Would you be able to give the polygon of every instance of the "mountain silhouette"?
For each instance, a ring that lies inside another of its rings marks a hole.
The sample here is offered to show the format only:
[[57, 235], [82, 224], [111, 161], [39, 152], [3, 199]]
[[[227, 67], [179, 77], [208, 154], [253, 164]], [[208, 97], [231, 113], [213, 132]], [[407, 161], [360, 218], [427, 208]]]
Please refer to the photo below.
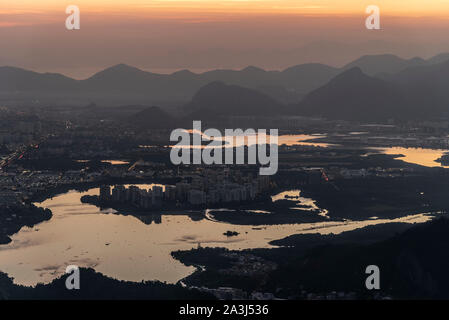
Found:
[[395, 75], [390, 76], [387, 79], [401, 87], [404, 92], [406, 92], [416, 105], [420, 105], [428, 113], [437, 115], [443, 112], [449, 113], [449, 60], [442, 63], [409, 68]]
[[299, 105], [299, 112], [304, 115], [315, 116], [321, 116], [331, 119], [360, 120], [367, 120], [371, 121], [382, 120], [401, 116], [402, 109], [406, 106], [406, 102], [398, 89], [393, 85], [385, 81], [364, 74], [359, 67], [354, 67], [338, 75], [326, 84], [308, 94]]
[[139, 91], [145, 88], [154, 81], [162, 77], [152, 73], [143, 71], [137, 68], [129, 66], [125, 64], [119, 64], [106, 69], [95, 74], [91, 77], [83, 81], [82, 80], [83, 87], [87, 90], [97, 91], [112, 90], [116, 89], [125, 90]]
[[164, 111], [160, 108], [156, 106], [151, 106], [130, 116], [127, 120], [127, 122], [137, 127], [149, 129], [163, 129], [174, 128], [178, 122], [176, 118]]
[[344, 66], [341, 70], [347, 70], [357, 66], [366, 74], [372, 76], [384, 74], [396, 74], [410, 68], [421, 66], [428, 66], [438, 64], [449, 61], [449, 53], [442, 53], [425, 60], [418, 57], [410, 59], [404, 59], [391, 54], [371, 55], [366, 55], [359, 58]]
[[[293, 102], [298, 100], [305, 94], [323, 84], [338, 73], [338, 69], [318, 64], [308, 64], [296, 66], [282, 71], [268, 71], [252, 66], [239, 70], [214, 70], [198, 74], [187, 70], [183, 70], [170, 74], [160, 74], [148, 72], [125, 64], [118, 64], [101, 71], [84, 80], [76, 80], [59, 74], [39, 73], [12, 67], [0, 67], [0, 92], [11, 96], [14, 101], [31, 97], [37, 99], [44, 97], [51, 98], [58, 98], [62, 93], [67, 101], [78, 101], [78, 105], [83, 105], [94, 100], [99, 103], [119, 105], [128, 104], [142, 104], [155, 103], [170, 104], [189, 101], [200, 88], [214, 81], [221, 81], [227, 84], [236, 85], [258, 90], [269, 95], [274, 92], [275, 97], [288, 102]], [[265, 88], [271, 88], [264, 92]]]
[[391, 54], [385, 54], [381, 55], [367, 55], [363, 56], [348, 64], [343, 67], [343, 70], [347, 70], [351, 69], [355, 67], [359, 67], [364, 73], [371, 76], [384, 73], [396, 73], [401, 71], [409, 67], [422, 65], [427, 64], [425, 60], [421, 58], [415, 58], [407, 60], [396, 56]]
[[209, 117], [209, 115], [224, 116], [266, 116], [278, 113], [284, 106], [269, 96], [255, 90], [233, 85], [227, 85], [221, 82], [213, 82], [201, 88], [194, 96], [189, 104], [185, 108], [186, 112], [190, 112], [200, 116], [204, 116]]
[[59, 74], [53, 73], [39, 73], [22, 69], [20, 68], [3, 66], [5, 67], [0, 67], [0, 91], [6, 92], [31, 91], [29, 92], [46, 91], [66, 91], [77, 85], [77, 81]]
[[442, 63], [448, 61], [449, 61], [449, 53], [441, 53], [427, 60], [427, 64], [429, 65]]
[[[337, 68], [317, 63], [310, 63], [293, 66], [281, 71], [267, 71], [257, 67], [251, 66], [238, 70], [216, 70], [200, 73], [194, 73], [188, 70], [183, 70], [170, 74], [160, 74], [144, 71], [132, 66], [120, 64], [105, 69], [84, 80], [76, 80], [56, 73], [40, 73], [13, 67], [0, 67], [0, 93], [5, 104], [24, 104], [28, 103], [45, 105], [54, 104], [60, 105], [69, 104], [83, 106], [91, 102], [106, 106], [141, 105], [177, 106], [187, 104], [202, 87], [217, 81], [229, 85], [244, 87], [263, 94], [284, 104], [296, 104], [307, 95], [324, 86], [340, 74], [357, 67], [367, 76], [375, 77], [394, 86], [398, 86], [401, 93], [416, 113], [423, 105], [438, 113], [448, 102], [444, 63], [449, 61], [449, 53], [443, 53], [426, 60], [419, 58], [405, 59], [389, 54], [363, 56], [341, 68]], [[430, 86], [435, 82], [436, 88]], [[440, 64], [443, 68], [439, 69]]]

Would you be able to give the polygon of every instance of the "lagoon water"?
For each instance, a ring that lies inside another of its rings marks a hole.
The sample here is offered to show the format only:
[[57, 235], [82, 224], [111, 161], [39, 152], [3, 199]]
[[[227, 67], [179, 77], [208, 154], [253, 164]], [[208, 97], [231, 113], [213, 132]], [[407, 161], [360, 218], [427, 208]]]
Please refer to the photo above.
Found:
[[[272, 137], [268, 134], [259, 134], [251, 135], [240, 140], [237, 139], [233, 136], [226, 136], [218, 137], [208, 136], [204, 133], [196, 130], [185, 130], [192, 134], [197, 134], [201, 136], [207, 144], [200, 146], [193, 146], [193, 148], [209, 148], [213, 148], [213, 146], [209, 146], [207, 141], [222, 141], [225, 147], [231, 145], [238, 147], [243, 145], [247, 145], [246, 146], [259, 143], [260, 144], [264, 144], [268, 142], [273, 143]], [[326, 134], [289, 134], [285, 135], [278, 135], [278, 145], [295, 146], [323, 147], [327, 147], [331, 146], [331, 144], [320, 142], [308, 141], [326, 137]], [[190, 144], [186, 145], [178, 145], [178, 147], [183, 148], [192, 148]], [[152, 147], [150, 146], [140, 146], [143, 147]], [[254, 140], [249, 139], [251, 136]], [[262, 142], [259, 141], [260, 138]], [[241, 136], [242, 138], [245, 136]]]
[[[50, 220], [39, 224], [32, 228], [25, 227], [12, 237], [12, 243], [0, 247], [0, 270], [13, 277], [15, 283], [31, 286], [41, 283], [47, 283], [64, 273], [66, 266], [74, 264], [83, 267], [92, 267], [97, 271], [116, 279], [133, 281], [150, 280], [157, 280], [175, 283], [193, 272], [195, 268], [186, 266], [171, 257], [170, 252], [178, 250], [188, 250], [197, 246], [224, 247], [231, 249], [268, 248], [271, 240], [279, 239], [293, 234], [304, 233], [336, 234], [370, 225], [389, 222], [424, 222], [432, 218], [427, 214], [417, 214], [393, 220], [369, 219], [362, 221], [332, 221], [285, 225], [243, 226], [214, 221], [202, 213], [193, 220], [188, 214], [159, 214], [139, 219], [129, 215], [121, 215], [111, 209], [102, 211], [93, 205], [81, 203], [80, 196], [99, 194], [99, 188], [94, 188], [85, 192], [71, 191], [35, 204], [52, 210], [53, 216]], [[240, 234], [231, 238], [222, 234], [229, 230], [236, 231]], [[313, 204], [313, 199], [305, 199], [304, 205]], [[274, 200], [282, 198], [286, 194], [273, 195]], [[297, 192], [292, 190], [288, 194], [293, 195]], [[147, 184], [139, 187], [149, 187]]]
[[[66, 266], [73, 264], [83, 267], [92, 267], [97, 271], [116, 279], [134, 281], [157, 280], [175, 283], [195, 271], [195, 267], [189, 267], [172, 258], [171, 252], [178, 250], [188, 250], [198, 246], [223, 247], [236, 250], [271, 247], [269, 241], [283, 238], [293, 234], [307, 233], [336, 234], [370, 225], [395, 222], [421, 223], [432, 219], [431, 215], [419, 213], [396, 219], [389, 220], [372, 217], [362, 221], [328, 221], [316, 223], [259, 226], [237, 225], [216, 221], [208, 211], [194, 214], [188, 212], [156, 214], [140, 217], [120, 214], [111, 209], [103, 210], [89, 204], [81, 203], [80, 198], [84, 195], [95, 195], [99, 193], [98, 187], [85, 192], [71, 191], [46, 200], [35, 205], [51, 209], [54, 215], [49, 221], [43, 222], [32, 228], [24, 227], [13, 236], [10, 244], [0, 246], [0, 270], [13, 277], [15, 283], [31, 286], [41, 283], [47, 283], [64, 273]], [[445, 150], [439, 150], [408, 148], [385, 148], [380, 151], [389, 154], [403, 154], [401, 160], [426, 166], [441, 166], [435, 160], [441, 156]], [[273, 201], [293, 196], [303, 210], [310, 209], [323, 216], [327, 216], [327, 209], [318, 208], [314, 200], [302, 197], [300, 190], [288, 190], [272, 196]], [[279, 144], [324, 147], [329, 146], [324, 143], [306, 142], [310, 139], [324, 137], [324, 135], [279, 135]], [[238, 236], [228, 237], [223, 234], [228, 231], [237, 231]], [[248, 210], [255, 214], [271, 214], [270, 212], [258, 210]], [[153, 185], [137, 185], [141, 188], [149, 188]]]
[[402, 161], [428, 167], [436, 167], [449, 168], [449, 166], [445, 166], [434, 160], [436, 160], [449, 151], [447, 150], [438, 149], [422, 148], [416, 148], [394, 147], [387, 148], [373, 148], [381, 151], [382, 153], [390, 155], [403, 155], [403, 156], [396, 158]]

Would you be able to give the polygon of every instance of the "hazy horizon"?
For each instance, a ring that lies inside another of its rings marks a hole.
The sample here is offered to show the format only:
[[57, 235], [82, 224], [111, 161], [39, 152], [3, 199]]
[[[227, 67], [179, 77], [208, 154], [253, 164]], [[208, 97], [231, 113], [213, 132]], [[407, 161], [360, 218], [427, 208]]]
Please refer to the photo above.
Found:
[[[217, 1], [201, 0], [179, 1], [159, 1], [137, 0], [131, 4], [118, 0], [112, 2], [79, 0], [75, 2], [47, 0], [37, 3], [27, 0], [19, 0], [0, 9], [0, 42], [7, 44], [0, 53], [0, 65], [15, 66], [40, 72], [58, 72], [77, 79], [87, 78], [96, 72], [119, 63], [124, 63], [147, 71], [166, 73], [187, 69], [196, 72], [214, 69], [239, 69], [252, 65], [265, 69], [276, 70], [299, 64], [313, 62], [339, 67], [363, 55], [390, 53], [408, 59], [416, 56], [427, 58], [449, 50], [449, 20], [444, 13], [449, 12], [449, 1], [410, 1], [405, 5], [389, 0], [378, 4], [381, 11], [381, 30], [366, 30], [365, 25], [365, 8], [372, 3], [368, 1], [345, 0], [337, 3], [327, 0], [280, 0]], [[64, 9], [71, 4], [79, 5], [81, 15], [81, 30], [68, 31], [65, 27], [66, 14]]]

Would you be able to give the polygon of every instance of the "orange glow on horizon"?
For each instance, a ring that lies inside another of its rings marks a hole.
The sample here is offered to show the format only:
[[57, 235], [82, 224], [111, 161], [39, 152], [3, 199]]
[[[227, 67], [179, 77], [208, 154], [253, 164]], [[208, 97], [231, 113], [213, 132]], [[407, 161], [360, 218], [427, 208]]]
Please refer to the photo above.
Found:
[[[0, 37], [2, 42], [7, 44], [0, 53], [0, 64], [17, 66], [43, 72], [49, 71], [63, 73], [79, 79], [87, 77], [103, 68], [119, 63], [126, 63], [149, 71], [167, 73], [185, 69], [201, 72], [212, 69], [240, 69], [252, 64], [267, 69], [280, 70], [299, 63], [317, 62], [337, 66], [341, 66], [363, 55], [389, 53], [406, 58], [418, 56], [427, 58], [449, 50], [448, 34], [449, 26], [449, 0], [261, 0], [20, 0], [0, 0]], [[73, 33], [65, 29], [66, 9], [68, 5], [78, 5], [81, 15], [81, 29]], [[372, 4], [380, 6], [381, 30], [371, 31], [365, 28], [366, 8]]]
[[2, 0], [0, 14], [19, 14], [59, 12], [71, 4], [78, 5], [84, 13], [123, 14], [131, 14], [151, 16], [177, 15], [220, 14], [285, 14], [308, 15], [365, 15], [365, 8], [369, 5], [374, 4], [379, 6], [383, 15], [398, 16], [422, 16], [449, 17], [449, 1], [435, 0], [409, 0], [405, 2], [394, 0], [375, 1], [371, 0], [342, 0], [338, 1], [332, 0], [220, 0], [216, 1], [208, 0], [136, 0], [132, 1], [120, 0], [109, 1], [105, 0], [72, 0], [68, 1], [54, 0], [42, 0], [38, 2], [34, 0], [18, 0], [10, 1]]

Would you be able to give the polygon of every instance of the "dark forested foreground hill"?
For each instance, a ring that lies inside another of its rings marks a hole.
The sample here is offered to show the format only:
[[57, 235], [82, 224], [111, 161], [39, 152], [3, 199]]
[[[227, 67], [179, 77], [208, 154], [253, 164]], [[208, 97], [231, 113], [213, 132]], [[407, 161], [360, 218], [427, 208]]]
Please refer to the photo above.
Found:
[[361, 245], [356, 242], [336, 245], [326, 245], [317, 247], [300, 258], [288, 258], [272, 276], [270, 280], [272, 285], [288, 287], [292, 289], [302, 286], [311, 292], [350, 291], [368, 295], [370, 293], [365, 287], [365, 280], [368, 275], [364, 273], [367, 265], [377, 265], [380, 270], [380, 292], [398, 299], [449, 299], [449, 234], [449, 220], [444, 217], [434, 221], [413, 227], [404, 232], [386, 240], [371, 244]]
[[[246, 250], [242, 252], [228, 250], [220, 248], [206, 248], [175, 252], [174, 256], [184, 263], [204, 265], [206, 271], [194, 274], [186, 279], [187, 283], [212, 287], [231, 286], [247, 291], [272, 292], [279, 298], [298, 299], [307, 299], [311, 298], [326, 299], [327, 294], [337, 293], [341, 299], [375, 299], [389, 297], [395, 299], [449, 299], [449, 220], [445, 218], [414, 226], [406, 223], [372, 226], [336, 235], [304, 234], [292, 236], [272, 243], [283, 247], [278, 248]], [[233, 273], [235, 261], [227, 258], [235, 254], [240, 255], [255, 256], [269, 263], [274, 263], [278, 266], [273, 270], [264, 273], [260, 272], [253, 275]], [[380, 290], [367, 290], [365, 283], [367, 277], [366, 268], [371, 265], [379, 266], [380, 273]]]
[[4, 299], [9, 300], [48, 300], [69, 300], [73, 299], [82, 300], [94, 300], [115, 299], [126, 300], [130, 299], [163, 300], [175, 300], [182, 299], [186, 300], [195, 299], [214, 299], [214, 297], [196, 290], [192, 290], [185, 288], [180, 285], [174, 285], [151, 281], [138, 283], [134, 282], [121, 281], [110, 278], [96, 272], [92, 269], [80, 269], [80, 290], [68, 290], [65, 285], [66, 275], [63, 276], [46, 285], [40, 284], [33, 288], [15, 285], [8, 276], [0, 272], [0, 300]]

